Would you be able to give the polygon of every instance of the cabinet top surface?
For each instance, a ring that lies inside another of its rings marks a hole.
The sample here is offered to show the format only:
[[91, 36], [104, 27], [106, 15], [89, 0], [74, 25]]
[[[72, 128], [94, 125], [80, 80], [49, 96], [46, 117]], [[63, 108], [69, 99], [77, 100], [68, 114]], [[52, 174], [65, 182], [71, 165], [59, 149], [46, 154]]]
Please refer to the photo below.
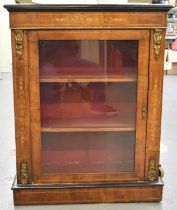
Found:
[[100, 11], [125, 12], [168, 12], [172, 7], [171, 5], [155, 4], [13, 4], [9, 5], [4, 5], [5, 8], [10, 12], [37, 12], [35, 11], [43, 12], [50, 11], [48, 12], [69, 11], [73, 12], [76, 11], [87, 11], [96, 12]]

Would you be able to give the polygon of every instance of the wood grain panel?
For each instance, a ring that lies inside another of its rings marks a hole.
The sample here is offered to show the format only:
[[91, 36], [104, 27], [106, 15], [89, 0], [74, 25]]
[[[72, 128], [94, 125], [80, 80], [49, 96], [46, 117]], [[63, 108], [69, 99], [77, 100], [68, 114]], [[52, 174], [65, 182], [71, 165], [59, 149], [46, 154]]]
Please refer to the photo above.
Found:
[[[149, 38], [150, 34], [149, 31], [146, 31], [146, 37], [144, 33], [139, 41], [138, 58], [138, 73], [137, 94], [137, 108], [136, 112], [137, 116], [136, 121], [136, 142], [135, 155], [136, 153], [135, 160], [136, 164], [135, 167], [135, 171], [137, 171], [139, 176], [144, 178], [144, 173], [145, 153], [146, 132], [146, 126], [147, 114], [146, 116], [147, 110], [147, 104], [148, 84], [148, 75], [149, 55]], [[145, 114], [143, 117], [142, 112], [143, 108], [145, 110]]]
[[[57, 31], [49, 30], [35, 30], [36, 34], [37, 39], [40, 40], [135, 40], [146, 39], [148, 35], [146, 34], [148, 34], [147, 30], [103, 30], [105, 31], [99, 30], [55, 30]], [[33, 36], [33, 32], [34, 30], [31, 30], [31, 32], [30, 36]]]
[[163, 69], [164, 57], [164, 53], [165, 41], [164, 43], [165, 37], [165, 30], [164, 30], [162, 35], [162, 39], [160, 42], [161, 49], [160, 50], [160, 54], [158, 58], [157, 59], [155, 55], [154, 44], [154, 30], [152, 30], [151, 33], [151, 42], [150, 55], [149, 76], [149, 83], [148, 104], [148, 110], [147, 131], [146, 152], [146, 180], [148, 180], [149, 166], [149, 164], [151, 160], [155, 160], [155, 179], [157, 180], [159, 173], [159, 161], [160, 141], [161, 121], [162, 103], [162, 99], [163, 77]]
[[[41, 137], [40, 130], [41, 132], [40, 121], [40, 108], [39, 79], [39, 71], [38, 60], [39, 62], [38, 55], [39, 57], [38, 48], [38, 44], [34, 43], [34, 37], [36, 36], [36, 32], [34, 30], [32, 35], [28, 30], [29, 56], [30, 63], [29, 66], [29, 76], [30, 96], [30, 107], [31, 119], [30, 123], [31, 133], [32, 144], [31, 142], [32, 152], [32, 163], [33, 161], [32, 168], [32, 172], [33, 170], [32, 177], [34, 183], [34, 176], [39, 176], [39, 166], [41, 159], [40, 153], [41, 149], [40, 147]], [[34, 161], [37, 160], [36, 162]]]
[[162, 186], [151, 186], [147, 187], [121, 187], [104, 188], [70, 189], [36, 189], [14, 190], [14, 199], [15, 205], [28, 205], [41, 204], [45, 205], [50, 204], [65, 204], [88, 203], [100, 203], [107, 202], [105, 203], [120, 202], [141, 202], [150, 201], [148, 202], [161, 201], [162, 199]]
[[42, 28], [73, 27], [105, 27], [103, 28], [110, 27], [120, 27], [124, 28], [135, 27], [149, 28], [154, 27], [166, 27], [166, 14], [162, 13], [148, 12], [148, 16], [145, 12], [129, 12], [128, 15], [124, 12], [93, 12], [57, 12], [53, 13], [49, 12], [11, 12], [10, 15], [10, 28]]
[[[13, 64], [13, 78], [14, 90], [15, 116], [15, 120], [16, 128], [15, 126], [16, 140], [16, 145], [17, 175], [18, 179], [17, 182], [21, 184], [21, 163], [25, 161], [26, 162], [28, 163], [28, 181], [26, 182], [30, 183], [31, 181], [31, 152], [30, 129], [30, 123], [29, 100], [29, 89], [28, 66], [28, 48], [27, 35], [27, 31], [23, 30], [25, 31], [20, 31], [20, 34], [16, 35], [16, 31], [12, 31], [12, 42]], [[21, 46], [22, 48], [22, 52], [21, 50], [22, 55], [20, 57], [18, 52], [16, 51], [20, 49]], [[22, 46], [20, 44], [18, 39], [19, 39], [22, 38]], [[23, 36], [21, 37], [16, 37], [18, 36]]]

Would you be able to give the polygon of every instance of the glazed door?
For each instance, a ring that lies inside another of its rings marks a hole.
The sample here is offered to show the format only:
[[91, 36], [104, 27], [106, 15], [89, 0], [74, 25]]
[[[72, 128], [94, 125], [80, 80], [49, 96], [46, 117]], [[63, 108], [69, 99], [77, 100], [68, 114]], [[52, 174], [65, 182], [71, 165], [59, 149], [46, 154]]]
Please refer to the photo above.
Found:
[[146, 114], [148, 82], [149, 31], [143, 30], [41, 30], [29, 32], [28, 37], [29, 41], [30, 79], [31, 129], [33, 182], [35, 183], [60, 183], [107, 182], [137, 180], [144, 180], [145, 162], [146, 120]]

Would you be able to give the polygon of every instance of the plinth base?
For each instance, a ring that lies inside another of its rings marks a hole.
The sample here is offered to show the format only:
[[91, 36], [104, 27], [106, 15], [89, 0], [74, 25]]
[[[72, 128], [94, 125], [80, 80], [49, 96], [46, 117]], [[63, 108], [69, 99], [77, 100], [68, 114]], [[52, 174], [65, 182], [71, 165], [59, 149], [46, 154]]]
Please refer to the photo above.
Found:
[[39, 204], [41, 205], [46, 204], [44, 205], [51, 204], [63, 204], [96, 203], [102, 203], [125, 202], [157, 202], [162, 200], [162, 194], [163, 184], [160, 179], [156, 182], [143, 182], [121, 183], [115, 183], [93, 184], [68, 184], [46, 185], [17, 185], [14, 181], [14, 184], [12, 188], [14, 196], [14, 205], [35, 205]]

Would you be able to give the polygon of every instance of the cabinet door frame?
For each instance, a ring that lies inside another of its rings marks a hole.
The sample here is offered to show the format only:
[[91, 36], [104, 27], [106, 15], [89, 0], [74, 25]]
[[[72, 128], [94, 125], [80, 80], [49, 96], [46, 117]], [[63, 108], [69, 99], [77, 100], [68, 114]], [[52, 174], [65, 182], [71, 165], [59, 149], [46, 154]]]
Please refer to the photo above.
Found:
[[[141, 181], [145, 180], [145, 156], [146, 134], [146, 125], [147, 117], [142, 115], [142, 109], [144, 106], [146, 111], [147, 107], [148, 81], [149, 50], [150, 30], [99, 30], [93, 29], [95, 30], [32, 30], [28, 31], [29, 74], [30, 82], [30, 114], [31, 118], [30, 123], [31, 145], [32, 171], [32, 183], [86, 183], [93, 182], [91, 183], [130, 181]], [[40, 40], [135, 40], [139, 41], [138, 50], [138, 66], [137, 99], [136, 126], [136, 136], [135, 159], [135, 168], [134, 172], [126, 172], [102, 173], [96, 173], [58, 174], [42, 175], [40, 164], [41, 162], [41, 143], [40, 111], [39, 72], [39, 56], [38, 41]]]

